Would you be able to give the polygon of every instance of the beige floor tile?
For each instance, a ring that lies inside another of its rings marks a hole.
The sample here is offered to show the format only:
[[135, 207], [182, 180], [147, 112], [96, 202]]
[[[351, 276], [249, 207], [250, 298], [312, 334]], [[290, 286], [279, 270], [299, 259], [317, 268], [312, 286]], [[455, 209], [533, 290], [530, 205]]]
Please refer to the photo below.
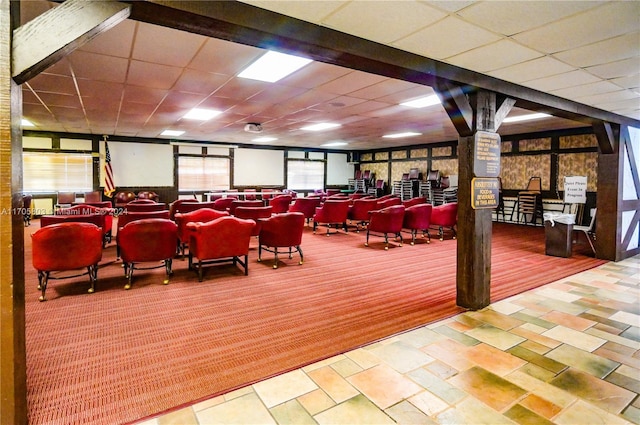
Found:
[[550, 425], [554, 423], [541, 416], [537, 413], [519, 404], [516, 404], [510, 408], [504, 413], [505, 417], [509, 418], [520, 424]]
[[331, 367], [325, 366], [323, 368], [308, 372], [308, 376], [328, 395], [337, 403], [340, 403], [359, 394], [359, 392]]
[[476, 399], [469, 397], [456, 406], [441, 413], [436, 416], [437, 423], [447, 425], [462, 424], [485, 425], [517, 425], [517, 423], [504, 416], [485, 404]]
[[194, 410], [195, 411], [199, 411], [223, 403], [225, 400], [224, 396], [217, 396], [219, 397], [214, 397], [210, 399], [197, 403], [192, 406]]
[[458, 371], [450, 366], [443, 363], [439, 361], [435, 361], [428, 364], [423, 367], [423, 368], [439, 378], [445, 380], [454, 375], [458, 373]]
[[196, 417], [196, 413], [194, 411], [191, 407], [188, 407], [171, 412], [159, 418], [158, 419], [158, 425], [198, 425], [198, 421]]
[[449, 408], [449, 404], [444, 401], [428, 391], [422, 391], [422, 392], [413, 396], [407, 400], [427, 415], [432, 416]]
[[380, 365], [347, 378], [350, 383], [380, 408], [385, 409], [421, 391], [420, 387], [409, 379], [405, 377], [388, 366], [384, 365]]
[[611, 414], [583, 401], [578, 401], [578, 402], [570, 406], [555, 417], [553, 421], [559, 425], [574, 425], [578, 424], [601, 425], [631, 425], [631, 423], [615, 415]]
[[512, 300], [510, 299], [494, 303], [489, 307], [493, 310], [504, 315], [510, 315], [523, 310], [523, 307], [510, 301]]
[[518, 346], [526, 349], [536, 353], [540, 355], [543, 355], [549, 351], [550, 351], [550, 348], [531, 340], [527, 340], [518, 345]]
[[[526, 325], [514, 329], [510, 332], [529, 340], [547, 347], [550, 349], [560, 346], [561, 342], [551, 338], [546, 337], [529, 329]], [[543, 330], [546, 331], [546, 329]]]
[[311, 416], [297, 400], [291, 400], [289, 401], [274, 407], [269, 410], [279, 425], [316, 425], [315, 421]]
[[434, 361], [434, 359], [422, 351], [415, 347], [399, 341], [392, 344], [381, 346], [371, 350], [371, 352], [380, 358], [385, 363], [401, 373], [405, 373], [423, 366]]
[[522, 325], [523, 321], [517, 319], [510, 316], [499, 313], [489, 308], [487, 308], [476, 312], [472, 312], [466, 313], [475, 319], [491, 325], [499, 329], [506, 331], [515, 327]]
[[576, 348], [570, 345], [564, 344], [547, 353], [546, 357], [561, 363], [575, 368], [602, 379], [609, 374], [621, 364], [591, 353]]
[[483, 326], [466, 332], [466, 334], [478, 340], [495, 347], [500, 350], [506, 350], [526, 340], [523, 338], [490, 325], [483, 325]]
[[401, 341], [418, 348], [425, 346], [445, 338], [444, 336], [426, 327], [422, 327], [399, 335], [398, 338]]
[[582, 297], [569, 293], [565, 290], [554, 289], [551, 285], [547, 285], [547, 286], [535, 291], [537, 295], [545, 297], [550, 299], [555, 300], [563, 301], [567, 303], [571, 303], [580, 299]]
[[451, 405], [455, 404], [467, 396], [467, 394], [447, 381], [432, 374], [424, 368], [410, 372], [407, 376], [415, 382], [449, 404]]
[[542, 335], [573, 346], [582, 350], [592, 352], [606, 342], [606, 339], [595, 337], [563, 326], [559, 325], [545, 332]]
[[533, 352], [527, 349], [521, 344], [508, 350], [509, 353], [525, 361], [549, 371], [555, 374], [559, 373], [567, 367], [567, 365], [545, 355], [541, 355]]
[[250, 393], [213, 407], [197, 412], [196, 415], [200, 425], [244, 425], [253, 424], [268, 425], [276, 423], [268, 410], [255, 393]]
[[422, 349], [425, 352], [432, 357], [435, 358], [459, 371], [468, 369], [473, 366], [473, 363], [468, 360], [463, 354], [470, 348], [456, 341], [446, 339], [427, 346]]
[[375, 366], [381, 363], [381, 360], [376, 356], [365, 349], [359, 349], [346, 353], [346, 356], [353, 361], [359, 366], [363, 369], [367, 369]]
[[319, 425], [375, 425], [396, 424], [391, 418], [365, 397], [361, 395], [344, 402], [336, 406], [314, 416], [314, 418]]
[[300, 370], [295, 370], [258, 383], [253, 385], [255, 391], [268, 408], [290, 400], [314, 390], [318, 388], [316, 384], [305, 374]]
[[437, 425], [437, 423], [409, 402], [404, 401], [384, 410], [388, 415], [399, 424], [410, 425]]
[[530, 394], [521, 400], [519, 404], [547, 419], [550, 419], [559, 413], [562, 409], [561, 407], [549, 401], [534, 394]]
[[[612, 320], [618, 321], [636, 327], [640, 327], [640, 315], [627, 312], [623, 311], [618, 311], [608, 318]], [[640, 299], [631, 297], [632, 301], [635, 303], [639, 303]], [[629, 299], [629, 297], [626, 298]]]
[[335, 363], [331, 364], [331, 367], [342, 376], [345, 377], [350, 376], [363, 370], [363, 368], [349, 358], [345, 357], [345, 358]]
[[503, 376], [510, 373], [526, 364], [526, 361], [484, 343], [470, 348], [466, 353], [468, 359], [479, 366], [499, 376]]
[[346, 356], [345, 356], [341, 354], [341, 355], [331, 357], [320, 361], [315, 363], [313, 363], [302, 368], [303, 371], [306, 372], [317, 369], [327, 366], [329, 366], [346, 359]]
[[583, 331], [595, 325], [597, 322], [560, 312], [554, 311], [541, 316], [541, 318], [548, 321], [565, 326], [572, 329], [579, 331]]
[[574, 402], [577, 398], [576, 396], [536, 378], [520, 371], [516, 371], [504, 378], [531, 393], [564, 408]]
[[448, 382], [471, 395], [496, 410], [501, 411], [507, 408], [513, 404], [520, 398], [526, 394], [525, 390], [509, 381], [479, 367], [474, 367], [449, 379]]
[[310, 392], [297, 398], [300, 403], [312, 416], [320, 412], [328, 409], [336, 405], [336, 404], [325, 392], [320, 389]]

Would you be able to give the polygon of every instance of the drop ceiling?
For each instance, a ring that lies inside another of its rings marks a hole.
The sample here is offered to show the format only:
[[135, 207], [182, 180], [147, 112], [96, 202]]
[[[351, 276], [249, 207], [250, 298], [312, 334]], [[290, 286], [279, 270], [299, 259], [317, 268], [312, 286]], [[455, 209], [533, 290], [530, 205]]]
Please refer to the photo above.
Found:
[[[334, 141], [347, 143], [334, 149], [364, 150], [456, 140], [459, 136], [441, 105], [416, 110], [399, 104], [404, 101], [433, 94], [432, 88], [316, 61], [274, 84], [238, 78], [237, 74], [263, 54], [265, 50], [128, 19], [89, 42], [23, 85], [23, 117], [34, 123], [33, 130], [116, 136], [169, 139], [160, 135], [166, 129], [185, 131], [177, 140], [257, 145], [251, 140], [261, 135], [278, 138], [269, 145], [308, 148], [317, 148]], [[249, 4], [574, 101], [626, 117], [640, 120], [640, 1], [401, 1], [248, 1]], [[551, 118], [501, 125], [502, 135], [580, 127], [586, 124], [561, 118]], [[21, 1], [21, 16], [23, 24], [58, 4], [41, 0]], [[193, 107], [218, 109], [223, 113], [205, 123], [181, 118]], [[302, 126], [320, 122], [340, 123], [340, 128], [314, 133], [301, 130]], [[417, 132], [421, 135], [405, 139], [384, 139], [382, 135], [403, 131]], [[246, 123], [260, 123], [264, 129], [260, 135], [244, 131]], [[516, 106], [510, 116], [530, 113]]]

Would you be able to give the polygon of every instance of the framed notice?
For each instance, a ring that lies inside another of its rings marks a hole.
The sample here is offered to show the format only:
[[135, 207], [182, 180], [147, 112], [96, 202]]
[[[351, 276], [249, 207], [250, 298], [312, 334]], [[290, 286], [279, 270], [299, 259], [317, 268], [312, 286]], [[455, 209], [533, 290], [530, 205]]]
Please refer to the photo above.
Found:
[[473, 178], [471, 184], [471, 205], [473, 209], [492, 209], [498, 207], [499, 195], [499, 182], [497, 178]]
[[477, 131], [475, 135], [474, 152], [474, 175], [478, 177], [498, 177], [500, 173], [500, 135], [496, 133], [483, 131]]
[[567, 204], [586, 204], [587, 180], [587, 176], [566, 176], [564, 179], [564, 202]]

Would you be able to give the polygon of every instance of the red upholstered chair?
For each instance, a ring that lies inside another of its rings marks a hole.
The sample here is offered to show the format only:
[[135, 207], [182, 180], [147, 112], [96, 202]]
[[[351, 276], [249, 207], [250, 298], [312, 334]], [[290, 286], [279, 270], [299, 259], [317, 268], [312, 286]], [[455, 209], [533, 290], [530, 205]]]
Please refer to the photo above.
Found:
[[405, 201], [402, 201], [402, 203], [406, 208], [410, 207], [414, 205], [427, 203], [427, 198], [425, 197], [414, 197]]
[[275, 192], [275, 189], [269, 188], [264, 188], [261, 190], [262, 194], [262, 200], [265, 201], [271, 199], [274, 195], [271, 193], [269, 192]]
[[341, 194], [341, 190], [339, 189], [326, 189], [327, 196], [329, 196], [329, 197], [333, 195], [339, 195]]
[[128, 204], [124, 207], [127, 212], [147, 212], [168, 210], [168, 206], [164, 203], [157, 203], [150, 200], [145, 200], [151, 202], [145, 203], [141, 203], [139, 199], [135, 201]]
[[418, 231], [422, 231], [422, 235], [427, 237], [427, 243], [430, 243], [430, 235], [428, 230], [431, 223], [432, 208], [434, 207], [430, 204], [424, 203], [420, 203], [405, 208], [405, 212], [403, 222], [403, 228], [411, 231], [412, 240], [411, 245], [415, 245], [416, 236]]
[[178, 205], [174, 208], [174, 218], [176, 213], [185, 213], [205, 208], [214, 209], [214, 205], [215, 201], [202, 202], [191, 200], [192, 201], [183, 202]]
[[256, 194], [257, 190], [254, 188], [245, 188], [243, 191], [244, 199], [249, 201], [252, 200], [257, 200], [257, 196]]
[[347, 223], [346, 225], [350, 202], [348, 199], [344, 200], [339, 200], [327, 199], [321, 206], [317, 208], [313, 218], [314, 222], [313, 230], [315, 234], [316, 232], [318, 224], [325, 224], [327, 227], [327, 237], [330, 233], [331, 226], [335, 225], [337, 230], [340, 225], [347, 233]]
[[155, 202], [159, 202], [160, 197], [159, 196], [156, 192], [152, 191], [139, 191], [137, 195], [137, 199], [147, 199], [151, 200]]
[[55, 209], [69, 207], [75, 202], [76, 197], [76, 193], [74, 192], [58, 192], [57, 194], [57, 198], [55, 206]]
[[181, 206], [184, 204], [199, 204], [198, 200], [193, 198], [189, 198], [187, 199], [180, 199], [176, 200], [169, 204], [169, 213], [170, 219], [174, 219], [176, 213], [181, 212], [187, 212], [189, 211], [181, 210]]
[[385, 250], [388, 250], [388, 234], [390, 233], [400, 238], [400, 242], [399, 246], [402, 246], [403, 240], [401, 232], [402, 230], [405, 208], [403, 205], [394, 205], [378, 210], [370, 211], [370, 216], [366, 239], [365, 246], [369, 246], [369, 238], [371, 233], [381, 233], [384, 235], [385, 243]]
[[203, 208], [185, 213], [177, 213], [174, 220], [177, 225], [178, 239], [178, 248], [182, 256], [184, 256], [185, 250], [188, 245], [190, 234], [190, 232], [187, 228], [187, 224], [193, 222], [207, 222], [212, 221], [220, 217], [229, 215], [228, 212], [216, 210], [209, 208]]
[[400, 197], [396, 196], [392, 196], [387, 198], [381, 199], [383, 198], [377, 198], [378, 202], [377, 203], [377, 209], [382, 209], [391, 206], [397, 205], [401, 205], [402, 201]]
[[189, 244], [189, 269], [193, 269], [193, 258], [197, 259], [197, 270], [199, 281], [203, 281], [203, 265], [232, 261], [234, 265], [239, 264], [244, 267], [244, 274], [248, 276], [248, 252], [252, 231], [256, 225], [253, 220], [246, 220], [231, 216], [225, 216], [206, 223], [191, 223], [187, 225], [191, 232]]
[[231, 204], [228, 211], [230, 215], [235, 215], [235, 212], [236, 208], [241, 207], [263, 207], [264, 205], [263, 201], [257, 200], [243, 200], [235, 199]]
[[316, 208], [320, 206], [321, 201], [319, 197], [305, 197], [303, 198], [296, 198], [296, 199], [289, 209], [289, 212], [300, 212], [304, 214], [308, 225], [316, 212]]
[[[45, 294], [51, 271], [66, 271], [86, 268], [90, 281], [89, 293], [94, 293], [97, 278], [98, 264], [102, 258], [102, 232], [99, 227], [91, 223], [69, 222], [64, 222], [43, 227], [32, 234], [32, 265], [38, 272], [38, 287], [41, 291], [40, 301], [46, 301]], [[68, 276], [77, 277], [82, 275]]]
[[228, 210], [233, 202], [238, 198], [234, 197], [226, 197], [224, 198], [220, 198], [213, 201], [213, 209], [219, 210], [222, 211], [228, 211]]
[[283, 213], [288, 211], [292, 200], [292, 195], [278, 195], [273, 198], [269, 200], [269, 205], [272, 206], [273, 212], [275, 214]]
[[93, 191], [89, 192], [85, 192], [84, 195], [84, 203], [91, 203], [102, 202], [102, 192], [100, 191]]
[[121, 208], [123, 207], [130, 202], [135, 201], [136, 197], [135, 193], [131, 191], [118, 191], [114, 197], [114, 206], [117, 208]]
[[274, 215], [267, 219], [261, 220], [261, 228], [259, 234], [258, 262], [260, 262], [262, 250], [273, 252], [275, 256], [273, 268], [278, 268], [278, 248], [287, 248], [290, 260], [292, 257], [292, 253], [294, 249], [299, 253], [300, 257], [299, 264], [303, 264], [303, 254], [301, 248], [302, 234], [305, 222], [305, 217], [303, 213], [299, 212], [287, 212]]
[[453, 202], [433, 207], [431, 219], [431, 226], [438, 226], [438, 232], [441, 242], [444, 238], [444, 229], [447, 228], [453, 233], [453, 239], [456, 239], [457, 213], [457, 202]]
[[124, 266], [124, 272], [127, 279], [124, 289], [130, 289], [132, 282], [134, 270], [144, 270], [162, 267], [157, 265], [145, 267], [136, 266], [140, 263], [163, 261], [167, 276], [164, 283], [168, 285], [168, 276], [172, 274], [172, 260], [176, 250], [177, 232], [177, 225], [169, 219], [152, 218], [134, 221], [127, 224], [118, 232], [120, 253]]
[[68, 208], [63, 208], [55, 211], [55, 215], [72, 215], [77, 216], [96, 215], [100, 216], [97, 221], [91, 220], [88, 221], [99, 225], [103, 232], [103, 246], [112, 241], [113, 217], [115, 210], [111, 207], [103, 208], [91, 205], [79, 204]]
[[153, 218], [169, 219], [169, 210], [164, 210], [162, 211], [138, 212], [126, 212], [118, 216], [117, 224], [116, 241], [116, 254], [117, 258], [120, 258], [120, 248], [119, 244], [120, 232], [123, 227], [127, 224], [134, 221]]
[[378, 202], [376, 198], [364, 198], [362, 199], [357, 199], [353, 201], [352, 205], [350, 205], [347, 217], [352, 222], [356, 222], [356, 231], [359, 232], [361, 226], [366, 227], [366, 225], [369, 221], [369, 212], [377, 209], [377, 202]]
[[256, 225], [253, 230], [252, 236], [258, 236], [261, 227], [262, 219], [268, 218], [272, 216], [272, 206], [261, 206], [259, 207], [237, 207], [235, 211], [235, 217], [243, 219], [250, 219], [255, 221]]

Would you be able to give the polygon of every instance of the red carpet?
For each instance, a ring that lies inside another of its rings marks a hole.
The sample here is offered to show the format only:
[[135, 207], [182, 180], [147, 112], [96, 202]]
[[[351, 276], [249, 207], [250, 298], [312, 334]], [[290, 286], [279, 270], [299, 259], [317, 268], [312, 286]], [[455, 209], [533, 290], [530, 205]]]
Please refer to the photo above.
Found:
[[[187, 261], [175, 260], [170, 285], [162, 285], [165, 270], [135, 271], [133, 288], [125, 292], [123, 270], [115, 260], [115, 247], [113, 243], [106, 248], [95, 294], [87, 294], [87, 277], [50, 282], [45, 303], [38, 302], [37, 277], [31, 265], [29, 234], [38, 229], [38, 221], [26, 230], [26, 322], [29, 424], [110, 424], [127, 423], [224, 392], [264, 378], [460, 312], [455, 305], [455, 240], [434, 240], [428, 246], [425, 242], [382, 250], [382, 238], [372, 237], [370, 247], [363, 247], [365, 232], [326, 236], [306, 230], [303, 240], [304, 266], [286, 258], [277, 271], [272, 269], [272, 255], [266, 252], [261, 263], [257, 263], [257, 249], [250, 250], [248, 276], [230, 264], [207, 268], [204, 282], [199, 283], [195, 273], [186, 269]], [[605, 263], [575, 251], [571, 259], [544, 256], [544, 229], [495, 223], [492, 252], [492, 300], [501, 299]]]

